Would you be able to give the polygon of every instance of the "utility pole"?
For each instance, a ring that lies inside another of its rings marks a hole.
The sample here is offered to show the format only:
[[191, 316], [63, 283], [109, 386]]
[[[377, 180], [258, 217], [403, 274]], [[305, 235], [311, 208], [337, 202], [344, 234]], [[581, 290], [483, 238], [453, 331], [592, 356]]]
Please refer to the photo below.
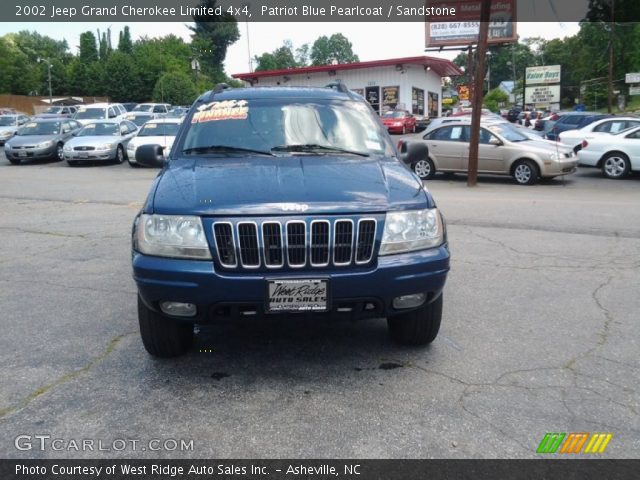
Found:
[[37, 61], [40, 62], [46, 62], [48, 69], [48, 80], [49, 102], [50, 107], [52, 104], [52, 84], [51, 71], [52, 65], [49, 59], [38, 58]]
[[613, 74], [614, 52], [613, 53], [614, 46], [615, 12], [615, 0], [611, 0], [611, 18], [609, 32], [609, 51], [608, 80], [608, 113], [611, 114], [613, 109]]
[[481, 112], [483, 100], [483, 88], [485, 77], [485, 63], [487, 50], [490, 15], [491, 0], [482, 0], [480, 15], [480, 28], [478, 40], [476, 70], [474, 73], [474, 83], [472, 108], [471, 136], [469, 146], [468, 173], [467, 186], [475, 186], [477, 183], [478, 158]]

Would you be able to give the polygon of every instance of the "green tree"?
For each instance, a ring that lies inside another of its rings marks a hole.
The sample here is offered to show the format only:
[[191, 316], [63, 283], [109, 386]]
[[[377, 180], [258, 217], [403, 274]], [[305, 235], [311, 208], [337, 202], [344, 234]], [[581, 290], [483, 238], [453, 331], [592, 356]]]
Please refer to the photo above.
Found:
[[501, 104], [505, 104], [508, 102], [509, 98], [508, 94], [498, 88], [496, 88], [489, 91], [484, 97], [484, 107], [494, 112], [498, 112]]
[[191, 104], [196, 98], [198, 93], [192, 80], [187, 74], [179, 72], [164, 73], [158, 80], [153, 91], [153, 100], [159, 102], [170, 103], [176, 105], [184, 105]]
[[[193, 16], [195, 26], [189, 27], [193, 31], [192, 39], [203, 73], [210, 76], [215, 81], [224, 81], [225, 78], [223, 65], [226, 55], [228, 47], [239, 39], [240, 36], [236, 20], [233, 16], [225, 13], [221, 16], [216, 17], [212, 16]], [[214, 9], [216, 5], [216, 0], [200, 0], [199, 5]]]
[[83, 63], [88, 64], [99, 60], [99, 54], [97, 44], [96, 36], [90, 31], [80, 33], [79, 58]]
[[254, 57], [257, 64], [255, 71], [259, 71], [293, 68], [299, 66], [299, 65], [294, 57], [293, 48], [291, 41], [286, 40], [281, 47], [279, 47], [270, 53], [263, 53], [262, 55]]
[[133, 49], [133, 43], [131, 37], [129, 26], [125, 26], [123, 30], [119, 32], [118, 51], [127, 54], [131, 54]]
[[345, 36], [340, 33], [337, 33], [330, 36], [332, 37], [323, 36], [319, 37], [313, 44], [311, 48], [310, 57], [312, 65], [326, 65], [336, 63], [351, 63], [358, 62], [359, 58], [353, 51], [351, 42]]
[[105, 94], [113, 101], [118, 102], [122, 102], [131, 100], [132, 91], [139, 91], [137, 67], [131, 56], [118, 50], [110, 55], [106, 62], [105, 69], [108, 74], [108, 80], [105, 86]]

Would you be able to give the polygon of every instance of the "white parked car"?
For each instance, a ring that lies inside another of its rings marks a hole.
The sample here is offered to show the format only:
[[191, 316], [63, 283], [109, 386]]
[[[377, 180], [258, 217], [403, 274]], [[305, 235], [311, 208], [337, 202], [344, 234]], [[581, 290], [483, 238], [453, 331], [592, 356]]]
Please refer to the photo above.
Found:
[[142, 145], [155, 144], [163, 146], [163, 155], [167, 158], [172, 146], [180, 126], [182, 122], [182, 118], [160, 118], [151, 120], [143, 125], [136, 136], [130, 141], [127, 147], [127, 157], [130, 166], [134, 167], [139, 165], [136, 161], [135, 157], [137, 149]]
[[561, 143], [572, 148], [577, 152], [582, 148], [581, 144], [583, 140], [590, 141], [595, 138], [604, 135], [611, 135], [633, 127], [640, 126], [640, 117], [616, 117], [603, 119], [592, 123], [582, 128], [574, 130], [568, 130], [560, 133], [558, 139]]
[[635, 127], [612, 135], [602, 135], [590, 140], [584, 140], [581, 145], [582, 147], [578, 152], [579, 165], [584, 166], [600, 168], [605, 177], [613, 179], [620, 179], [625, 177], [632, 171], [640, 171], [640, 127]]
[[80, 106], [72, 118], [84, 125], [98, 121], [104, 120], [107, 121], [113, 121], [124, 120], [127, 112], [123, 105], [116, 103], [97, 103], [93, 104]]

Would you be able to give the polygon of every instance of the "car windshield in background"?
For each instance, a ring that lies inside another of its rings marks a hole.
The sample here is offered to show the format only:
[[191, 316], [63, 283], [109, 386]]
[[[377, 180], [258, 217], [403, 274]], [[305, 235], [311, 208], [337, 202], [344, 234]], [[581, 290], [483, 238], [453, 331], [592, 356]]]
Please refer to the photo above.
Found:
[[178, 130], [180, 126], [179, 124], [167, 123], [154, 123], [150, 122], [145, 124], [138, 134], [138, 137], [153, 136], [176, 136]]
[[487, 127], [489, 130], [500, 135], [508, 141], [513, 142], [519, 142], [529, 140], [529, 138], [524, 135], [517, 130], [517, 128], [505, 123], [506, 124], [497, 124]]
[[275, 148], [278, 155], [304, 154], [335, 154], [336, 149], [366, 155], [393, 155], [393, 148], [380, 124], [365, 104], [355, 101], [317, 99], [311, 102], [300, 103], [294, 99], [250, 99], [217, 101], [203, 105], [196, 109], [191, 119], [191, 125], [182, 144], [177, 150], [201, 153], [209, 147], [211, 152], [221, 152], [221, 147], [228, 147], [228, 150], [239, 149], [268, 152]]
[[16, 125], [17, 121], [17, 117], [12, 117], [0, 116], [0, 126], [12, 126]]
[[79, 132], [77, 136], [81, 137], [85, 136], [115, 136], [119, 135], [119, 128], [118, 124], [112, 123], [96, 123], [94, 124], [88, 124]]
[[50, 107], [43, 112], [43, 113], [50, 114], [57, 114], [61, 112], [63, 108], [59, 107]]
[[100, 119], [106, 117], [106, 108], [85, 108], [87, 109], [79, 110], [76, 114], [76, 119]]
[[133, 116], [129, 118], [127, 118], [128, 120], [134, 123], [139, 127], [143, 125], [147, 122], [153, 118], [153, 116], [151, 115], [140, 115], [136, 116]]
[[19, 130], [18, 135], [22, 136], [41, 135], [54, 135], [59, 133], [61, 125], [60, 122], [44, 122], [40, 123], [34, 122], [27, 124]]
[[386, 118], [401, 118], [404, 116], [403, 112], [393, 111], [391, 112], [387, 112], [383, 114], [383, 117]]
[[153, 109], [153, 105], [143, 104], [139, 105], [137, 105], [132, 111], [136, 112], [140, 111], [145, 112], [151, 112]]

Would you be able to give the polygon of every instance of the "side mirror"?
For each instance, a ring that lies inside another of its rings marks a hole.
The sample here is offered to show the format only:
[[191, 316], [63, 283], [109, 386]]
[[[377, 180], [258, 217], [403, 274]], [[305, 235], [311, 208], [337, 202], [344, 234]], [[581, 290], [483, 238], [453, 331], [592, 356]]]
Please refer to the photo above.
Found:
[[163, 154], [164, 147], [160, 145], [155, 144], [153, 145], [143, 145], [137, 148], [135, 156], [136, 162], [144, 166], [158, 168], [162, 168], [167, 162]]
[[423, 142], [403, 142], [400, 148], [400, 158], [406, 165], [411, 165], [421, 160], [424, 160], [428, 158], [428, 150], [427, 146]]
[[503, 144], [499, 139], [495, 137], [491, 137], [489, 140], [489, 144], [496, 146], [499, 146]]

